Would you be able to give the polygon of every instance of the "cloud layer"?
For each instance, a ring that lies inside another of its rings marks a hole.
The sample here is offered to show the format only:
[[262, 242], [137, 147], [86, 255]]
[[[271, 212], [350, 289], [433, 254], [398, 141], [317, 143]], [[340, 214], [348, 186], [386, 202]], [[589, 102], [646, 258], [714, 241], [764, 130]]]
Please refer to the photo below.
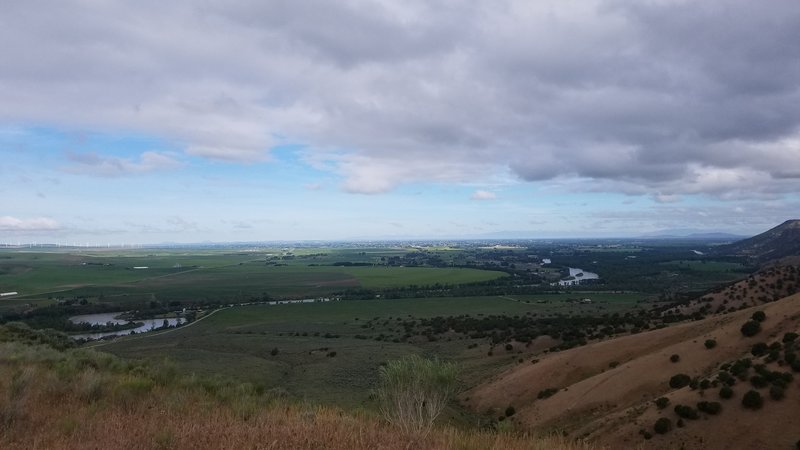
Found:
[[29, 218], [19, 218], [11, 216], [0, 216], [0, 231], [7, 232], [27, 232], [50, 231], [57, 230], [61, 228], [58, 222], [52, 219], [43, 217]]
[[[405, 183], [424, 181], [457, 183], [515, 178], [526, 180], [577, 180], [576, 189], [652, 195], [657, 201], [672, 202], [687, 194], [708, 194], [723, 198], [770, 198], [797, 191], [800, 174], [800, 33], [800, 2], [778, 1], [766, 6], [748, 0], [558, 1], [341, 1], [175, 1], [105, 2], [29, 0], [9, 2], [0, 18], [0, 122], [131, 130], [171, 139], [194, 156], [246, 163], [267, 161], [269, 148], [287, 141], [307, 144], [307, 161], [343, 176], [343, 188], [349, 192], [380, 193]], [[179, 165], [174, 157], [152, 151], [137, 161], [102, 155], [73, 155], [74, 170], [113, 175]]]

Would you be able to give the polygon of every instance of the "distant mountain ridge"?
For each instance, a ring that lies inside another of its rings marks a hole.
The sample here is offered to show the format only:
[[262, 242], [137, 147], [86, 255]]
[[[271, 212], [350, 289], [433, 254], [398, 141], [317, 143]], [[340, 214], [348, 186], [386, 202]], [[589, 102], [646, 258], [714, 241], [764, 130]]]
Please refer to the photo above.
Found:
[[649, 239], [669, 239], [710, 240], [735, 240], [744, 239], [746, 236], [723, 232], [705, 231], [692, 231], [692, 232], [677, 230], [668, 230], [670, 231], [665, 231], [641, 235], [640, 238]]
[[746, 256], [750, 257], [762, 263], [790, 256], [800, 256], [800, 220], [794, 219], [785, 222], [759, 235], [720, 247], [716, 250], [720, 254]]

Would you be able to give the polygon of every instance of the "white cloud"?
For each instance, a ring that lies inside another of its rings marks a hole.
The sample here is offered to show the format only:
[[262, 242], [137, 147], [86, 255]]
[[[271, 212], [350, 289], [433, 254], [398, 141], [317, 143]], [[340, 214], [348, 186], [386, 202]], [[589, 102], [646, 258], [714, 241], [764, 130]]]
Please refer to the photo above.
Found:
[[0, 231], [11, 232], [49, 231], [57, 230], [61, 228], [60, 224], [56, 221], [52, 219], [44, 217], [26, 218], [20, 218], [9, 216], [0, 216]]
[[68, 153], [66, 157], [73, 163], [63, 169], [69, 172], [98, 176], [113, 177], [139, 174], [156, 171], [174, 169], [182, 167], [183, 163], [170, 154], [151, 151], [141, 153], [138, 160], [127, 158], [105, 156], [95, 153]]
[[659, 203], [675, 203], [680, 201], [680, 196], [672, 194], [663, 194], [659, 193], [659, 194], [654, 195], [654, 200]]
[[495, 200], [497, 197], [495, 193], [490, 191], [482, 190], [477, 190], [469, 197], [473, 200], [480, 200], [478, 201], [487, 200]]

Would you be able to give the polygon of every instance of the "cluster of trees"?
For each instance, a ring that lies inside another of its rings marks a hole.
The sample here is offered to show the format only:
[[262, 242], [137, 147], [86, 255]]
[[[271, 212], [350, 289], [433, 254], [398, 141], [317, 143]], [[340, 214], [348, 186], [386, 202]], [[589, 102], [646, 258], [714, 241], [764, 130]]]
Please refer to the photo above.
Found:
[[[430, 318], [375, 318], [365, 321], [360, 327], [365, 330], [384, 331], [392, 334], [379, 334], [375, 339], [403, 342], [415, 336], [423, 336], [430, 341], [436, 341], [446, 336], [451, 339], [453, 334], [471, 339], [488, 339], [492, 346], [513, 342], [530, 343], [539, 336], [549, 336], [562, 341], [550, 351], [556, 351], [584, 345], [593, 340], [615, 335], [631, 333], [655, 327], [658, 318], [649, 316], [643, 310], [641, 314], [608, 314], [597, 317], [573, 317], [567, 316], [539, 317], [534, 313], [513, 316], [503, 315], [473, 316], [469, 315], [447, 316], [438, 316]], [[359, 337], [366, 339], [371, 337], [363, 334]]]

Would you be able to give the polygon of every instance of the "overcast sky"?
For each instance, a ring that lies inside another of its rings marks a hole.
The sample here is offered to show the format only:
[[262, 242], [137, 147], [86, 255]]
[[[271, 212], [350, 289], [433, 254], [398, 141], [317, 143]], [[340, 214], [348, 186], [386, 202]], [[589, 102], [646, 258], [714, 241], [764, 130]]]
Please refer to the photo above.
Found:
[[800, 215], [800, 7], [796, 0], [610, 1], [415, 1], [244, 0], [200, 1], [6, 0], [0, 16], [0, 241], [127, 242], [334, 239], [385, 237], [456, 237], [508, 232], [522, 236], [625, 236], [678, 227], [752, 234]]

